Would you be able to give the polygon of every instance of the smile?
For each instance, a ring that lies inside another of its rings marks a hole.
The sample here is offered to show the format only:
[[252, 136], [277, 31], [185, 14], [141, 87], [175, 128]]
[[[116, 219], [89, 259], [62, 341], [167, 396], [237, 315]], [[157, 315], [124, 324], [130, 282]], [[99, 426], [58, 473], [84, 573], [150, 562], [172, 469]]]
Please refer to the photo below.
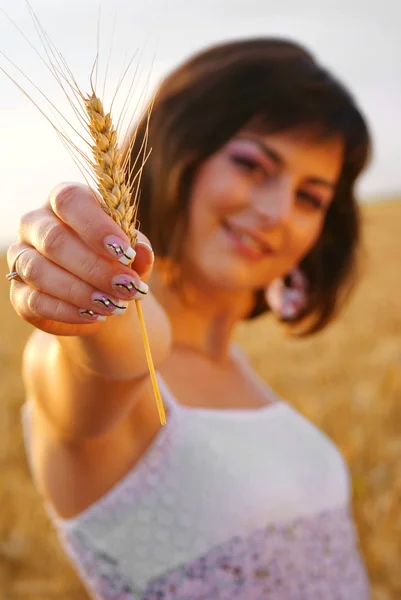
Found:
[[251, 234], [231, 225], [224, 221], [222, 226], [227, 235], [227, 236], [235, 250], [247, 258], [253, 260], [260, 260], [273, 253], [272, 249], [268, 248], [267, 245], [260, 242]]

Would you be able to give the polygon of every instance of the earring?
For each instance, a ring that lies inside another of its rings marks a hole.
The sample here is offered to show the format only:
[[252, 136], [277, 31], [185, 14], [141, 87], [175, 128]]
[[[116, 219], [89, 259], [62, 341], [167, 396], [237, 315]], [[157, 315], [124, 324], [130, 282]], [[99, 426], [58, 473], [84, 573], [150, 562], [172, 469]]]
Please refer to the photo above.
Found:
[[277, 278], [265, 289], [265, 299], [274, 314], [279, 318], [283, 320], [292, 320], [297, 318], [300, 313], [304, 310], [307, 305], [307, 295], [308, 283], [306, 277], [299, 268], [295, 268], [288, 274], [289, 282], [287, 285], [284, 278]]

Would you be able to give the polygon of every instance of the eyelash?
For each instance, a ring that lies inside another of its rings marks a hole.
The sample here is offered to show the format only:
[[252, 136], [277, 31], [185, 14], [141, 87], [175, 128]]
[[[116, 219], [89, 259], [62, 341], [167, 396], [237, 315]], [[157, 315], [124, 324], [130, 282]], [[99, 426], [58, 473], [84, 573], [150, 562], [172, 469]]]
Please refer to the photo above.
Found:
[[322, 210], [324, 207], [322, 200], [305, 192], [299, 192], [298, 195], [299, 198], [307, 200], [313, 207], [313, 208]]
[[[247, 171], [254, 173], [259, 172], [266, 176], [268, 175], [266, 171], [255, 159], [245, 156], [233, 155], [231, 158], [234, 163]], [[318, 198], [305, 192], [299, 192], [298, 197], [309, 202], [312, 207], [317, 210], [323, 210], [324, 206], [323, 202]]]
[[233, 155], [231, 158], [234, 163], [240, 166], [246, 170], [250, 172], [255, 172], [259, 171], [266, 176], [267, 174], [265, 169], [254, 159], [249, 157]]

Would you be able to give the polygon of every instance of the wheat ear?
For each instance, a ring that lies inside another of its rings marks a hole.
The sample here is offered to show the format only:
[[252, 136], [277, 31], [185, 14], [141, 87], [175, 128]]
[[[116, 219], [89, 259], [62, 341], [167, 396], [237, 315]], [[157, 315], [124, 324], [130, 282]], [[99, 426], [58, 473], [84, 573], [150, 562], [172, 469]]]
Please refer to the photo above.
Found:
[[[132, 246], [136, 246], [136, 219], [139, 195], [139, 184], [142, 170], [147, 158], [145, 154], [147, 141], [147, 129], [139, 154], [143, 155], [142, 162], [133, 179], [130, 161], [123, 157], [117, 142], [117, 133], [112, 121], [110, 112], [106, 114], [102, 103], [95, 91], [92, 76], [98, 71], [99, 50], [92, 70], [91, 79], [91, 94], [86, 96], [81, 91], [63, 56], [59, 53], [40, 23], [28, 0], [26, 0], [27, 7], [44, 50], [44, 55], [37, 51], [17, 25], [6, 15], [13, 25], [27, 42], [53, 76], [65, 95], [75, 115], [91, 136], [94, 144], [89, 144], [30, 78], [25, 75], [14, 63], [1, 53], [45, 99], [55, 111], [55, 118], [59, 117], [92, 149], [93, 161], [74, 143], [64, 129], [56, 126], [54, 121], [7, 71], [0, 67], [5, 74], [30, 100], [56, 131], [89, 185], [86, 175], [96, 182], [100, 196], [100, 203], [103, 209], [122, 229], [127, 235]], [[148, 365], [160, 419], [163, 426], [166, 422], [165, 412], [157, 381], [143, 314], [140, 302], [135, 301]], [[118, 88], [127, 74], [131, 65], [131, 59], [120, 80]], [[135, 168], [139, 159], [139, 155], [135, 161]]]
[[[133, 199], [134, 182], [128, 183], [126, 169], [124, 168], [123, 157], [117, 142], [117, 133], [113, 126], [111, 115], [105, 112], [101, 101], [93, 90], [91, 95], [84, 98], [85, 107], [89, 118], [88, 128], [94, 142], [92, 149], [94, 160], [93, 166], [96, 176], [98, 188], [101, 198], [100, 203], [103, 209], [122, 229], [127, 235], [134, 248], [137, 240], [136, 227], [137, 201], [137, 193]], [[166, 423], [164, 407], [157, 381], [143, 314], [140, 302], [135, 300], [148, 365], [160, 419], [162, 426]]]

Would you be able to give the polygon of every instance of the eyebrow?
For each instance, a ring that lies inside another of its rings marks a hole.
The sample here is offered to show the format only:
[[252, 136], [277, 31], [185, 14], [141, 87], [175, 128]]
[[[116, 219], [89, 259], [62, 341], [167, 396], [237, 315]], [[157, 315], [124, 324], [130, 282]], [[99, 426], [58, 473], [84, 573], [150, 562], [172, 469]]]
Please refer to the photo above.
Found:
[[[255, 143], [265, 155], [273, 161], [278, 167], [282, 168], [285, 166], [285, 162], [282, 156], [270, 147], [263, 142], [257, 139], [251, 137], [245, 136], [241, 136], [242, 139], [246, 139], [251, 141]], [[318, 177], [313, 176], [306, 179], [306, 183], [323, 186], [328, 188], [334, 191], [336, 184], [325, 179]]]

